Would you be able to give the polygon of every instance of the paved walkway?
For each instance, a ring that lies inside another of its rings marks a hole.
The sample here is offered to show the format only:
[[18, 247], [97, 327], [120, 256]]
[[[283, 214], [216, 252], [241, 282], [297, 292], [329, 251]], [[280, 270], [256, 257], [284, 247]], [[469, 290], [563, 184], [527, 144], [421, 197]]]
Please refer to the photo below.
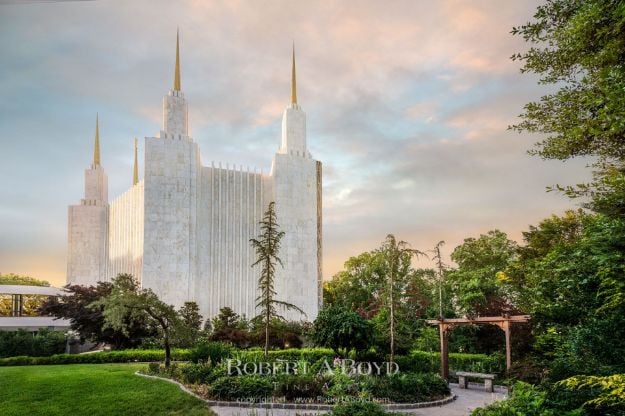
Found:
[[[457, 385], [451, 384], [452, 394], [458, 396], [456, 400], [443, 406], [418, 409], [411, 411], [402, 411], [415, 416], [467, 416], [475, 408], [484, 406], [498, 400], [505, 398], [505, 392], [499, 389], [494, 393], [488, 393], [483, 391], [483, 387], [479, 386], [471, 385], [469, 389], [459, 389]], [[245, 409], [230, 407], [211, 407], [220, 416], [315, 416], [324, 414], [326, 413], [302, 410]]]

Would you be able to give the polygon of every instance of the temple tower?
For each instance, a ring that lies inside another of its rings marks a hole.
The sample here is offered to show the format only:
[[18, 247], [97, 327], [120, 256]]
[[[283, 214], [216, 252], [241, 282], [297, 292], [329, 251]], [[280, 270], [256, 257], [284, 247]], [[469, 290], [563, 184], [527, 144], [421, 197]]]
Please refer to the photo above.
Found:
[[159, 137], [146, 137], [145, 142], [144, 198], [145, 211], [144, 224], [144, 245], [142, 287], [153, 289], [167, 303], [181, 306], [185, 301], [192, 300], [192, 283], [197, 273], [196, 260], [196, 231], [197, 177], [200, 164], [198, 146], [188, 134], [188, 109], [186, 100], [181, 89], [179, 36], [177, 34], [176, 45], [176, 56], [173, 87], [163, 99], [163, 125]]
[[70, 206], [68, 210], [68, 264], [67, 277], [68, 283], [86, 285], [92, 285], [99, 281], [106, 281], [107, 269], [108, 197], [108, 179], [100, 163], [99, 128], [99, 119], [96, 115], [93, 162], [90, 168], [85, 170], [85, 187], [84, 196], [79, 205]]
[[322, 239], [321, 228], [321, 163], [313, 159], [306, 146], [306, 115], [297, 101], [297, 90], [295, 60], [295, 53], [293, 48], [291, 79], [291, 102], [283, 112], [281, 146], [275, 155], [272, 166], [272, 190], [271, 195], [276, 204], [277, 221], [285, 235], [279, 255], [285, 267], [277, 267], [275, 286], [277, 299], [285, 300], [302, 308], [306, 313], [306, 318], [295, 312], [287, 312], [285, 316], [296, 320], [303, 319], [312, 320], [317, 316], [321, 301], [321, 286], [322, 280], [321, 269]]

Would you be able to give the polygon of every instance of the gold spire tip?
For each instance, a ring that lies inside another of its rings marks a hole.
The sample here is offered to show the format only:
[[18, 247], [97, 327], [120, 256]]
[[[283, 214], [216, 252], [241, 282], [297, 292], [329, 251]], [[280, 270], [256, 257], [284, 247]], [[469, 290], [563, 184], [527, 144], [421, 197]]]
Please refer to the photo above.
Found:
[[100, 156], [99, 135], [99, 116], [97, 112], [96, 115], [96, 124], [95, 131], [94, 148], [94, 152], [93, 163], [94, 167], [96, 166], [100, 166]]
[[175, 91], [179, 91], [181, 90], [180, 69], [179, 46], [179, 31], [177, 28], [176, 49], [175, 74], [174, 81], [174, 89]]
[[139, 182], [138, 175], [138, 159], [137, 152], [138, 144], [138, 140], [136, 137], [134, 140], [134, 157], [133, 178], [133, 185], [135, 185]]
[[296, 80], [295, 54], [294, 45], [294, 43], [293, 42], [292, 57], [292, 73], [291, 94], [291, 103], [293, 104], [297, 104]]

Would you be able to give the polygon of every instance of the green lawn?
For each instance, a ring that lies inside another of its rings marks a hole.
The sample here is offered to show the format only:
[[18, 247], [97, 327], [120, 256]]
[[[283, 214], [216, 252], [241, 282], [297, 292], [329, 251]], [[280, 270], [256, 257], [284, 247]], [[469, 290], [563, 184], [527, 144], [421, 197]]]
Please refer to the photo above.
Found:
[[18, 367], [0, 367], [0, 416], [17, 415], [70, 415], [74, 416], [117, 415], [214, 415], [203, 402], [181, 391], [178, 386], [164, 381], [147, 379], [134, 375], [136, 369], [142, 369], [146, 365], [130, 364], [85, 364], [79, 365], [22, 366]]

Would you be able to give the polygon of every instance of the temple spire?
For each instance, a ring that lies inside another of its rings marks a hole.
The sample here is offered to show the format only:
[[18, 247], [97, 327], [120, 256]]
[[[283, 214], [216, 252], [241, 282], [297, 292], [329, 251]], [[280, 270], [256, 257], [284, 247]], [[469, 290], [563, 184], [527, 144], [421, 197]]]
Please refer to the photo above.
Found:
[[95, 130], [94, 149], [93, 166], [96, 167], [96, 166], [100, 166], [100, 156], [99, 135], [99, 117], [97, 112], [96, 114], [96, 125]]
[[180, 91], [181, 90], [180, 69], [179, 46], [179, 30], [177, 30], [176, 47], [176, 53], [175, 72], [174, 85], [173, 89], [176, 91]]
[[293, 42], [292, 59], [292, 73], [291, 94], [291, 104], [297, 104], [296, 80], [296, 76], [295, 57], [294, 44]]
[[139, 181], [138, 176], [138, 155], [137, 157], [138, 140], [136, 137], [134, 140], [134, 158], [133, 179], [133, 185], [137, 185]]

